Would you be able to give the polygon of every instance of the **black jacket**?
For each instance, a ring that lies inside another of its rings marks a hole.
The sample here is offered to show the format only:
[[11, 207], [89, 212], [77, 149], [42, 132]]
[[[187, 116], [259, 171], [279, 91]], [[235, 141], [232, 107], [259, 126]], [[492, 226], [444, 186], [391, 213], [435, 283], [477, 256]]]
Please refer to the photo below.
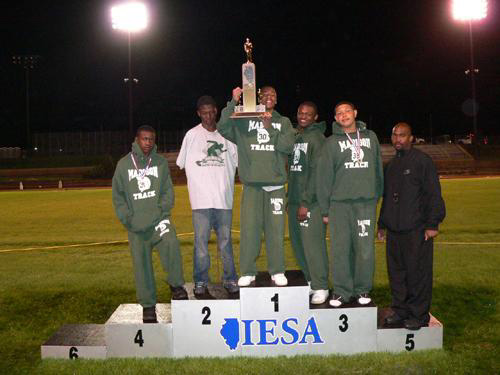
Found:
[[441, 187], [435, 166], [431, 158], [426, 154], [412, 147], [410, 150], [401, 150], [396, 152], [396, 156], [389, 162], [384, 171], [384, 189], [383, 200], [378, 223], [378, 229], [388, 229], [394, 232], [407, 232], [420, 227], [437, 230], [439, 224], [445, 218], [445, 205], [441, 195]]

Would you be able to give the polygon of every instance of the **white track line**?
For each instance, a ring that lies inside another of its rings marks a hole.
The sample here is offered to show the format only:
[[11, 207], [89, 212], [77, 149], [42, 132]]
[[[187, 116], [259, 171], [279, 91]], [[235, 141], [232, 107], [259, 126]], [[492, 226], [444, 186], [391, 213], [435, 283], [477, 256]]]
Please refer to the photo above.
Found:
[[65, 245], [54, 246], [44, 247], [22, 248], [23, 249], [10, 249], [0, 250], [0, 253], [10, 252], [21, 251], [42, 250], [55, 249], [64, 248], [81, 247], [85, 247], [101, 245], [113, 244], [120, 243], [126, 243], [129, 241], [125, 240], [123, 241], [113, 241], [107, 242], [87, 243], [83, 244]]
[[500, 245], [500, 242], [434, 242], [434, 244], [447, 245]]
[[[123, 243], [128, 243], [128, 240], [122, 240], [120, 241], [113, 241], [103, 242], [89, 243], [79, 244], [67, 245], [63, 245], [44, 247], [37, 247], [17, 249], [10, 249], [0, 250], [0, 253], [3, 253], [19, 251], [46, 250], [53, 249], [67, 248], [80, 247], [88, 247], [92, 246], [105, 245]], [[189, 235], [194, 235], [194, 231], [189, 233], [185, 233], [177, 234], [178, 237], [188, 236]]]
[[[0, 253], [4, 253], [20, 251], [46, 250], [55, 249], [67, 248], [84, 247], [89, 247], [94, 246], [115, 244], [124, 243], [128, 243], [128, 240], [123, 240], [119, 241], [114, 241], [102, 242], [90, 243], [67, 245], [63, 245], [44, 247], [21, 248], [19, 249], [8, 249], [0, 250]], [[434, 242], [435, 244], [444, 245], [500, 245], [500, 242]], [[187, 236], [194, 235], [194, 232], [187, 233], [183, 233], [177, 234], [178, 237], [182, 237]], [[237, 230], [232, 230], [232, 232], [239, 233], [241, 232]], [[384, 243], [381, 241], [376, 241], [376, 243]], [[288, 236], [285, 237], [288, 239]]]

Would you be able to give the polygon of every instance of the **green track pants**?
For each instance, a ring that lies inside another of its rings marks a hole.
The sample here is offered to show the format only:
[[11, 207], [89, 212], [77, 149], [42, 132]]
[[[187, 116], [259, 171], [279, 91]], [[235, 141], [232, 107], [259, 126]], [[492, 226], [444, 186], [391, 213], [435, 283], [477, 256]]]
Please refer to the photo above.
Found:
[[375, 252], [374, 241], [376, 209], [376, 200], [358, 200], [354, 201], [333, 202], [330, 207], [329, 216], [332, 261], [332, 265], [334, 293], [340, 295], [348, 300], [353, 296], [371, 291], [373, 285]]
[[152, 258], [152, 254], [153, 248], [157, 248], [164, 271], [168, 273], [167, 283], [172, 286], [176, 287], [184, 284], [182, 262], [179, 243], [176, 234], [175, 226], [171, 222], [170, 218], [162, 220], [154, 229], [147, 232], [140, 233], [128, 232], [129, 245], [132, 257], [135, 277], [137, 299], [140, 305], [144, 307], [150, 307], [156, 305], [156, 288]]
[[256, 261], [260, 253], [262, 232], [264, 232], [268, 265], [268, 270], [271, 275], [285, 272], [284, 250], [285, 206], [285, 191], [284, 187], [280, 189], [268, 192], [259, 187], [244, 185], [241, 206], [240, 231], [240, 272], [241, 276], [252, 276], [257, 274]]
[[308, 219], [303, 221], [298, 221], [297, 216], [299, 205], [288, 205], [288, 218], [289, 232], [292, 248], [298, 263], [307, 281], [311, 281], [311, 289], [316, 290], [326, 290], [329, 288], [328, 283], [328, 259], [326, 241], [326, 225], [323, 223], [321, 214], [318, 205], [314, 204], [309, 210], [308, 215]]

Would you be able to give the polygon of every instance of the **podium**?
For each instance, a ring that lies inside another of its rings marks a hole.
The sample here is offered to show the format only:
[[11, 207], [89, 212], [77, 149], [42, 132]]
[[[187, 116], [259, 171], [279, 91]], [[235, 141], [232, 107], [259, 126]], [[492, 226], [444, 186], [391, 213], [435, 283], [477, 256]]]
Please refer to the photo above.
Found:
[[429, 323], [427, 327], [422, 327], [417, 331], [410, 331], [404, 328], [402, 325], [389, 328], [383, 326], [383, 321], [385, 317], [391, 314], [391, 309], [378, 309], [378, 318], [377, 341], [378, 351], [399, 352], [404, 350], [409, 351], [425, 349], [441, 349], [443, 341], [443, 325], [431, 314]]
[[354, 302], [341, 308], [333, 308], [326, 302], [321, 305], [310, 305], [309, 288], [300, 271], [286, 271], [289, 285], [285, 287], [276, 287], [272, 283], [268, 273], [258, 273], [254, 287], [240, 288], [239, 298], [230, 295], [219, 285], [209, 285], [209, 296], [205, 299], [196, 299], [192, 293], [193, 284], [186, 284], [190, 300], [175, 300], [170, 304], [157, 304], [158, 324], [146, 324], [142, 323], [142, 307], [137, 304], [123, 304], [119, 306], [105, 324], [65, 325], [40, 347], [42, 358], [62, 358], [73, 359], [82, 358], [167, 357], [219, 357], [252, 356], [259, 357], [304, 355], [351, 354], [370, 352], [397, 352], [436, 348], [442, 348], [443, 326], [434, 316], [428, 326], [416, 331], [409, 331], [402, 327], [384, 328], [383, 321], [391, 309], [378, 308], [373, 304], [361, 306]]
[[82, 358], [86, 358], [103, 359], [107, 357], [106, 344], [104, 330], [104, 325], [100, 324], [66, 324], [59, 329], [50, 339], [41, 346], [41, 354], [42, 358], [72, 359]]
[[105, 335], [107, 347], [107, 357], [171, 357], [173, 352], [171, 309], [169, 304], [158, 304], [156, 308], [158, 324], [144, 324], [142, 320], [142, 307], [137, 304], [123, 304], [118, 307], [105, 324]]

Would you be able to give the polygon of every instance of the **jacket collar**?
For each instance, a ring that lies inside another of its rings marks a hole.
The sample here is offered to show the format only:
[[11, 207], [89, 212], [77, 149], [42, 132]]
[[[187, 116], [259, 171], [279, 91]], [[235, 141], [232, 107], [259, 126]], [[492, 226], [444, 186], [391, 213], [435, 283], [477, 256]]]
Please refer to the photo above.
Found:
[[154, 157], [157, 153], [157, 145], [155, 144], [152, 149], [148, 157], [145, 156], [143, 152], [139, 146], [137, 142], [134, 141], [132, 144], [132, 151], [141, 163], [145, 163], [149, 158], [154, 158]]
[[410, 149], [406, 149], [396, 150], [396, 156], [401, 158], [406, 156], [412, 152], [413, 148], [413, 147], [408, 148]]
[[[320, 121], [322, 122], [313, 123], [311, 124], [301, 131], [302, 134], [314, 131], [319, 131], [323, 134], [326, 128], [326, 124], [325, 121]], [[300, 126], [297, 126], [297, 128], [300, 132]]]
[[[335, 121], [332, 125], [332, 130], [333, 134], [342, 135], [346, 134], [345, 133], [344, 129], [340, 126], [340, 124]], [[357, 129], [361, 132], [365, 131], [367, 128], [367, 127], [365, 123], [361, 121], [356, 121], [356, 129]]]

